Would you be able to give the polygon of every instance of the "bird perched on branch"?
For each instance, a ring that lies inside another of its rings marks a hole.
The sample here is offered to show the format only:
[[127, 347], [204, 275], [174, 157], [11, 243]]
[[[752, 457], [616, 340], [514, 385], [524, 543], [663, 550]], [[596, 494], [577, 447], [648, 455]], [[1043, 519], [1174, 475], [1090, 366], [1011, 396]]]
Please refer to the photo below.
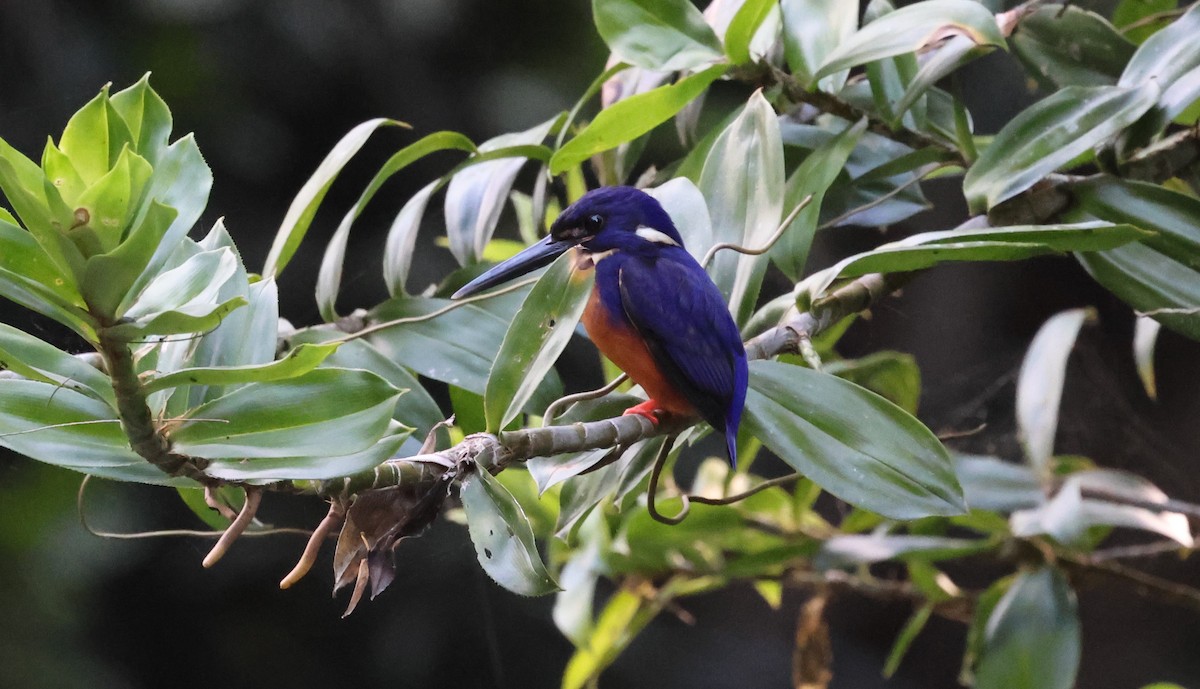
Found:
[[576, 269], [596, 269], [596, 280], [581, 320], [599, 350], [644, 389], [651, 399], [627, 410], [625, 414], [640, 414], [657, 425], [659, 412], [700, 417], [725, 434], [730, 462], [736, 465], [736, 440], [748, 382], [747, 360], [740, 335], [718, 288], [688, 251], [670, 217], [656, 199], [633, 187], [616, 186], [591, 190], [559, 215], [546, 238], [485, 272], [453, 295], [460, 299], [546, 265], [568, 250], [574, 250]]

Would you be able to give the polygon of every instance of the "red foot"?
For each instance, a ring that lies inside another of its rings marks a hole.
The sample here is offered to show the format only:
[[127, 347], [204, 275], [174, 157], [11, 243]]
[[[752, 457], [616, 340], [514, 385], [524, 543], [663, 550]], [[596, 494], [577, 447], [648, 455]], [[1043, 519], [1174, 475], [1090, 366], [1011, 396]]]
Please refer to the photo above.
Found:
[[656, 401], [651, 399], [627, 409], [623, 413], [623, 415], [639, 415], [645, 417], [657, 426], [660, 420], [660, 416], [663, 412], [661, 405]]

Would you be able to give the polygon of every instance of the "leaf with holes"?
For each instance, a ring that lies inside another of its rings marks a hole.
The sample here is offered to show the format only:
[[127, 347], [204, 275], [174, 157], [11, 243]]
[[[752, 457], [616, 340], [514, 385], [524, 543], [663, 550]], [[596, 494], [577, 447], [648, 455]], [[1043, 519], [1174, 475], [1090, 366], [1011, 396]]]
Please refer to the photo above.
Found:
[[590, 274], [576, 274], [573, 266], [574, 258], [572, 251], [558, 258], [534, 285], [509, 327], [489, 374], [484, 396], [487, 426], [490, 433], [504, 427], [520, 413], [568, 343], [582, 314], [592, 283]]
[[510, 591], [525, 596], [544, 595], [559, 590], [559, 586], [547, 570], [539, 554], [531, 525], [520, 506], [506, 489], [483, 468], [479, 468], [461, 482], [461, 497], [468, 524], [468, 530], [481, 566], [493, 580]]

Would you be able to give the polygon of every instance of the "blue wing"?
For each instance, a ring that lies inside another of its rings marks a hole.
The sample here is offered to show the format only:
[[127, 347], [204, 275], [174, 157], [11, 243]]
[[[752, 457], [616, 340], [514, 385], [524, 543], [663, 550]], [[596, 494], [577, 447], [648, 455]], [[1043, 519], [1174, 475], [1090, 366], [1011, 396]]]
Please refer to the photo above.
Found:
[[621, 300], [626, 316], [646, 342], [652, 356], [669, 381], [695, 406], [705, 420], [726, 433], [731, 461], [735, 459], [735, 445], [748, 377], [745, 353], [739, 332], [718, 289], [699, 265], [685, 250], [672, 248], [661, 252], [656, 257], [632, 256], [620, 262], [618, 282]]

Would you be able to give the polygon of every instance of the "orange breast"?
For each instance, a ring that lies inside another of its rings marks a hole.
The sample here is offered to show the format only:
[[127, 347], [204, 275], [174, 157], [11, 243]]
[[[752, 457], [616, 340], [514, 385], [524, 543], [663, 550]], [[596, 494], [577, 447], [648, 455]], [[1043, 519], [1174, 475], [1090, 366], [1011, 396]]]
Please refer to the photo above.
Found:
[[590, 337], [601, 352], [616, 365], [628, 374], [633, 381], [641, 386], [662, 410], [681, 415], [696, 415], [696, 410], [666, 378], [655, 363], [648, 349], [636, 331], [619, 318], [611, 318], [599, 299], [599, 291], [593, 288], [581, 319]]

